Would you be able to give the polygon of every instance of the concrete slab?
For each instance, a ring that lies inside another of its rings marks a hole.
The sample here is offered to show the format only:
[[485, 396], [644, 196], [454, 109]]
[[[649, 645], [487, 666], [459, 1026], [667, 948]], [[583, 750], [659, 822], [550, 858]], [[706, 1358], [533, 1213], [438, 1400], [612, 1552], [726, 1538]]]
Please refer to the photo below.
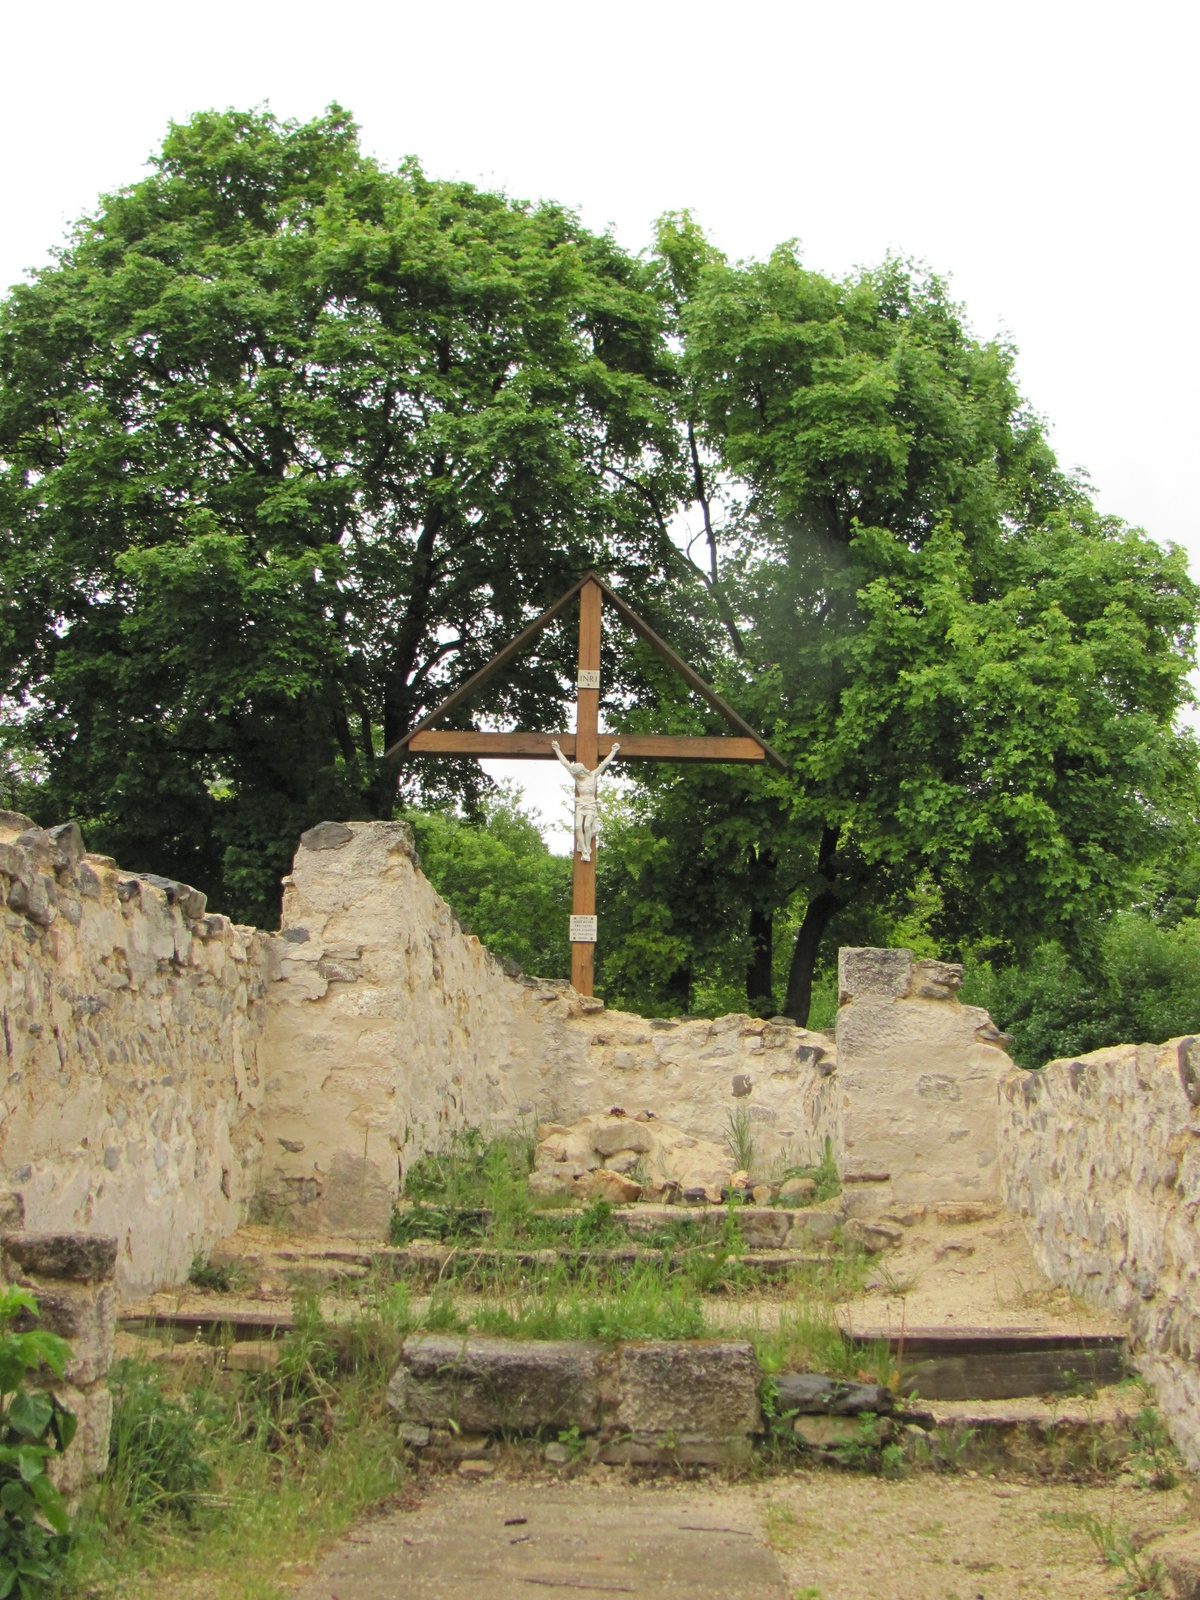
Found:
[[749, 1502], [730, 1508], [730, 1496], [685, 1490], [662, 1491], [579, 1482], [564, 1485], [520, 1479], [469, 1484], [456, 1481], [437, 1485], [416, 1509], [393, 1512], [363, 1524], [331, 1553], [316, 1574], [296, 1592], [295, 1600], [522, 1600], [534, 1600], [538, 1594], [630, 1595], [649, 1600], [789, 1600], [779, 1565], [766, 1543]]

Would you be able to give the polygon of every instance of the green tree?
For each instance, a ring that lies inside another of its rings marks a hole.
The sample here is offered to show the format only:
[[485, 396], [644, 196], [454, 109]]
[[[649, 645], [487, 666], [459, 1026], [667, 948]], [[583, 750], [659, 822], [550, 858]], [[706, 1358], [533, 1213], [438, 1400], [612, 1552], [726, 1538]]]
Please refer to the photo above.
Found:
[[567, 934], [571, 902], [571, 858], [551, 854], [535, 822], [521, 810], [515, 793], [503, 787], [484, 798], [471, 819], [440, 812], [407, 811], [404, 815], [413, 827], [424, 873], [464, 925], [496, 955], [537, 976], [562, 979], [570, 976], [570, 949]]
[[[460, 184], [429, 181], [414, 163], [390, 172], [362, 155], [352, 121], [339, 109], [302, 126], [261, 114], [204, 114], [171, 129], [148, 177], [103, 200], [52, 266], [13, 290], [0, 311], [0, 656], [5, 694], [22, 709], [21, 741], [46, 763], [40, 810], [81, 818], [93, 842], [132, 866], [173, 872], [202, 884], [221, 907], [269, 924], [297, 832], [323, 815], [391, 815], [398, 771], [379, 754], [590, 564], [616, 574], [644, 605], [674, 557], [656, 508], [675, 502], [678, 452], [662, 306], [645, 267], [555, 205], [528, 206]], [[563, 699], [570, 647], [552, 637], [521, 673], [496, 684], [471, 710], [545, 719]], [[427, 773], [429, 793], [469, 794], [478, 770], [467, 762]]]
[[994, 969], [990, 962], [968, 962], [962, 994], [967, 1003], [984, 1005], [1013, 1038], [1012, 1055], [1021, 1065], [1034, 1070], [1049, 1061], [1123, 1043], [1154, 1043], [1200, 1031], [1200, 922], [1193, 918], [1165, 927], [1143, 911], [1118, 913], [1099, 928], [1083, 957], [1053, 941], [1037, 946], [1022, 963]]
[[[1174, 724], [1188, 691], [1198, 599], [1181, 554], [1094, 512], [1082, 485], [1066, 480], [1013, 382], [1013, 351], [971, 339], [943, 284], [898, 262], [835, 281], [805, 270], [789, 246], [762, 262], [734, 268], [713, 255], [686, 217], [666, 219], [658, 242], [684, 341], [685, 410], [706, 559], [698, 562], [730, 641], [723, 684], [790, 762], [788, 775], [687, 773], [655, 780], [642, 821], [659, 842], [653, 860], [679, 864], [678, 883], [657, 880], [659, 955], [674, 938], [681, 971], [721, 940], [747, 948], [747, 994], [773, 1007], [763, 988], [780, 920], [791, 925], [782, 1010], [804, 1022], [823, 949], [921, 907], [925, 928], [945, 951], [981, 938], [1011, 957], [1054, 935], [1070, 943], [1131, 897], [1148, 861], [1189, 828], [1197, 810], [1195, 743]], [[627, 951], [623, 990], [636, 986]], [[704, 861], [702, 888], [687, 863]]]

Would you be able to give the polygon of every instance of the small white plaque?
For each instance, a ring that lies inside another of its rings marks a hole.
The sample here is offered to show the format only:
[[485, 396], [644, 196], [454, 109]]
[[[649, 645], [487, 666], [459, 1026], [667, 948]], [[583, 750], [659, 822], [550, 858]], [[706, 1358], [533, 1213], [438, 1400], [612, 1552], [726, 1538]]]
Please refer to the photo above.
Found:
[[571, 943], [595, 943], [597, 939], [597, 919], [595, 915], [573, 915], [569, 918], [569, 939]]
[[577, 679], [577, 686], [581, 688], [598, 690], [600, 686], [600, 669], [579, 669]]

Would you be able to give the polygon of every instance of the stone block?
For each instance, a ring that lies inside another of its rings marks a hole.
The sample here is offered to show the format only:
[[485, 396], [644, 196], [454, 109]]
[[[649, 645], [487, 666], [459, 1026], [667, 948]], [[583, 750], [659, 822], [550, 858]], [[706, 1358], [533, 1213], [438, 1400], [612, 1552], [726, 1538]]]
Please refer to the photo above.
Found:
[[839, 950], [838, 972], [840, 1004], [846, 1004], [865, 995], [898, 998], [906, 996], [910, 990], [913, 968], [912, 952], [904, 949], [843, 948]]
[[117, 1289], [114, 1283], [91, 1285], [77, 1282], [52, 1280], [31, 1285], [39, 1306], [36, 1318], [26, 1311], [20, 1314], [15, 1324], [19, 1330], [35, 1326], [70, 1341], [72, 1353], [64, 1372], [65, 1381], [76, 1387], [84, 1387], [104, 1378], [111, 1364], [118, 1309]]
[[964, 968], [961, 964], [930, 960], [920, 960], [913, 963], [913, 974], [910, 993], [917, 998], [952, 1000], [962, 985]]
[[650, 1152], [653, 1148], [653, 1137], [646, 1125], [628, 1117], [599, 1124], [591, 1131], [591, 1146], [601, 1157], [608, 1157], [627, 1150], [641, 1154]]
[[840, 1380], [816, 1373], [783, 1373], [774, 1379], [777, 1395], [777, 1408], [782, 1413], [794, 1411], [801, 1415], [820, 1414], [839, 1416], [853, 1416], [862, 1413], [887, 1414], [894, 1409], [894, 1396], [882, 1385]]
[[778, 1192], [779, 1200], [796, 1202], [809, 1199], [816, 1193], [816, 1181], [810, 1178], [794, 1177], [784, 1181]]
[[107, 1384], [101, 1381], [82, 1389], [62, 1382], [49, 1385], [48, 1390], [77, 1420], [76, 1436], [61, 1458], [51, 1460], [47, 1468], [50, 1478], [69, 1501], [74, 1501], [91, 1479], [103, 1473], [108, 1465], [113, 1403]]
[[114, 1237], [96, 1234], [10, 1231], [0, 1235], [0, 1269], [8, 1280], [27, 1278], [76, 1280], [82, 1282], [101, 1282], [113, 1279], [118, 1242]]
[[724, 1438], [759, 1433], [764, 1429], [759, 1401], [760, 1370], [751, 1344], [738, 1342], [696, 1341], [639, 1341], [624, 1343], [619, 1349], [618, 1394], [614, 1422], [617, 1429], [639, 1437], [671, 1435], [677, 1441]]
[[793, 1426], [795, 1434], [805, 1444], [814, 1449], [831, 1449], [861, 1440], [863, 1431], [861, 1422], [857, 1418], [830, 1416], [805, 1416], [796, 1416]]
[[746, 1244], [751, 1250], [771, 1250], [785, 1248], [794, 1222], [790, 1210], [776, 1210], [772, 1208], [746, 1207], [735, 1213]]
[[609, 1347], [598, 1343], [467, 1338], [433, 1334], [406, 1339], [399, 1365], [387, 1390], [387, 1402], [406, 1422], [441, 1427], [452, 1421], [463, 1429], [489, 1432], [577, 1426], [584, 1433], [600, 1428], [606, 1391], [611, 1390], [613, 1357]]
[[25, 1217], [24, 1197], [20, 1192], [8, 1190], [0, 1190], [0, 1231], [16, 1231], [24, 1229]]
[[620, 1173], [606, 1169], [599, 1169], [587, 1180], [586, 1193], [592, 1200], [601, 1200], [618, 1205], [636, 1202], [640, 1198], [642, 1191], [641, 1185], [632, 1179]]
[[853, 1219], [846, 1223], [842, 1237], [848, 1242], [856, 1245], [868, 1254], [877, 1254], [889, 1249], [897, 1248], [903, 1243], [903, 1234], [900, 1228], [882, 1222]]

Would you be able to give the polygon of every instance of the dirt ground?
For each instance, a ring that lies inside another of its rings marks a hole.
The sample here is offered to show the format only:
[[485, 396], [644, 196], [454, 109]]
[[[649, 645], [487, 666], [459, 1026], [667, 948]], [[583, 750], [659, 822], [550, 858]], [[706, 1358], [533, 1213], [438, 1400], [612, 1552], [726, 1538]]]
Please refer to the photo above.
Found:
[[570, 1484], [530, 1475], [475, 1484], [444, 1477], [424, 1482], [410, 1508], [367, 1520], [296, 1590], [297, 1600], [454, 1600], [472, 1593], [499, 1600], [541, 1588], [635, 1594], [654, 1600], [694, 1596], [717, 1600], [954, 1600], [1116, 1600], [1132, 1573], [1106, 1562], [1087, 1526], [1141, 1548], [1142, 1569], [1148, 1573], [1156, 1538], [1188, 1518], [1187, 1493], [1061, 1485], [1039, 1486], [929, 1475], [893, 1482], [826, 1470], [809, 1470], [752, 1484], [659, 1480], [635, 1485], [613, 1469], [595, 1468]]

